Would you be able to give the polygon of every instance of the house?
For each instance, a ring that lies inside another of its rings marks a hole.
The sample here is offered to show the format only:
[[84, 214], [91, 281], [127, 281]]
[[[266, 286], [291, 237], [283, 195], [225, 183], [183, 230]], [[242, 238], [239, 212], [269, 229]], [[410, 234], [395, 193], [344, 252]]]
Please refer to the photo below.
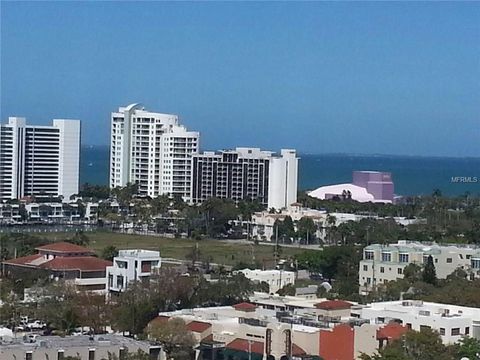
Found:
[[65, 279], [75, 285], [78, 290], [86, 290], [100, 292], [106, 291], [106, 267], [112, 264], [110, 261], [100, 259], [94, 256], [93, 250], [80, 246], [66, 242], [57, 242], [37, 247], [37, 254], [6, 260], [3, 263], [4, 270], [7, 276], [20, 277], [24, 276], [28, 272], [34, 272], [40, 275], [48, 276], [53, 279]]
[[117, 293], [122, 291], [127, 288], [128, 284], [132, 281], [148, 281], [152, 275], [161, 267], [161, 259], [159, 251], [155, 251], [136, 249], [132, 249], [130, 250], [120, 250], [118, 255], [113, 260], [113, 265], [107, 267], [106, 272], [108, 291], [112, 293]]

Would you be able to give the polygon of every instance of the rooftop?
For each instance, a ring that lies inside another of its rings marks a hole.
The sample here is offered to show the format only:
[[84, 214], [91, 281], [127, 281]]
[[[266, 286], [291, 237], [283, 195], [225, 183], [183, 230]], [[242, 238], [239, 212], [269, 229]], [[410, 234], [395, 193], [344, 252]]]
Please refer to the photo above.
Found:
[[85, 247], [66, 242], [57, 242], [55, 243], [49, 244], [38, 247], [35, 249], [42, 252], [65, 253], [87, 253], [94, 254], [94, 251]]
[[428, 302], [424, 302], [420, 300], [400, 300], [396, 301], [378, 302], [369, 304], [360, 308], [362, 316], [368, 316], [368, 312], [381, 312], [388, 316], [388, 312], [397, 314], [398, 317], [402, 314], [409, 314], [417, 316], [426, 316], [446, 318], [469, 318], [480, 321], [480, 308], [475, 308], [446, 304]]
[[95, 346], [96, 348], [109, 347], [113, 345], [130, 346], [134, 344], [141, 344], [147, 348], [151, 345], [147, 342], [143, 342], [119, 335], [107, 334], [103, 335], [98, 335], [91, 339], [90, 336], [83, 335], [79, 336], [68, 336], [64, 337], [56, 336], [39, 336], [34, 343], [24, 343], [22, 338], [16, 338], [1, 342], [0, 350], [5, 349], [3, 350], [19, 348], [27, 351], [39, 347], [37, 346], [50, 348], [65, 349], [75, 347], [88, 347]]
[[317, 309], [328, 310], [340, 310], [349, 309], [351, 308], [353, 304], [349, 302], [341, 300], [326, 300], [328, 301], [323, 301], [316, 304], [315, 306]]
[[57, 257], [40, 265], [41, 268], [52, 270], [69, 270], [92, 271], [105, 271], [106, 267], [112, 265], [112, 262], [91, 256], [82, 256], [78, 257]]
[[206, 322], [198, 321], [193, 321], [189, 323], [186, 326], [188, 330], [194, 332], [201, 333], [205, 331], [211, 327], [211, 324]]
[[159, 258], [160, 256], [160, 252], [158, 251], [147, 250], [141, 249], [131, 249], [127, 250], [120, 250], [118, 255], [117, 258], [123, 257], [138, 258]]

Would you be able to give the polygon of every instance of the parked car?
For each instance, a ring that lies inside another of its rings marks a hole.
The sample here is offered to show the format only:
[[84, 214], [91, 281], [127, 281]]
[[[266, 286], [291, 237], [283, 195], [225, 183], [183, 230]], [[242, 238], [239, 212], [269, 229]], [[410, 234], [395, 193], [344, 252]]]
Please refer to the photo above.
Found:
[[37, 320], [34, 321], [29, 323], [28, 322], [27, 326], [29, 329], [36, 330], [42, 329], [46, 328], [46, 324], [44, 322]]

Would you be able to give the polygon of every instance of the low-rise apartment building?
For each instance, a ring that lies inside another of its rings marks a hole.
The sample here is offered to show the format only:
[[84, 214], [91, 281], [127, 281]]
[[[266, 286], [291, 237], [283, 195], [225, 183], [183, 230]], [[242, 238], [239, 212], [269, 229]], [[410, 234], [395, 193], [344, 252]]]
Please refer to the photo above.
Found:
[[440, 245], [433, 243], [428, 244], [403, 240], [398, 241], [398, 243], [385, 245], [377, 244], [370, 245], [364, 248], [363, 253], [363, 258], [360, 262], [359, 267], [359, 284], [361, 293], [367, 293], [373, 290], [377, 286], [403, 277], [403, 272], [406, 266], [412, 263], [422, 265], [432, 256], [434, 263], [437, 277], [443, 279], [459, 268], [465, 270], [472, 277], [476, 277], [480, 276], [480, 248], [468, 245]]
[[80, 359], [91, 360], [109, 359], [113, 355], [120, 359], [124, 358], [126, 352], [135, 353], [139, 350], [149, 355], [151, 360], [160, 360], [161, 347], [144, 341], [140, 341], [118, 335], [111, 335], [107, 334], [92, 337], [83, 335], [81, 336], [68, 336], [64, 337], [56, 336], [38, 336], [32, 339], [12, 338], [4, 337], [0, 342], [0, 359], [5, 360], [37, 360], [41, 359], [58, 360], [62, 360], [68, 357], [79, 357]]
[[107, 284], [109, 292], [120, 292], [126, 289], [128, 285], [131, 281], [149, 281], [151, 275], [161, 267], [161, 259], [159, 251], [155, 251], [136, 249], [129, 250], [120, 250], [118, 256], [114, 257], [113, 261], [113, 265], [106, 268]]
[[424, 302], [420, 300], [400, 300], [394, 301], [372, 303], [365, 306], [356, 308], [352, 312], [361, 318], [369, 320], [371, 324], [387, 324], [393, 321], [401, 324], [410, 329], [419, 331], [423, 328], [431, 328], [439, 333], [442, 339], [445, 344], [451, 344], [457, 342], [465, 336], [469, 336], [480, 340], [480, 309], [474, 308], [451, 305], [428, 302]]
[[238, 272], [243, 274], [246, 278], [256, 283], [260, 283], [264, 282], [269, 285], [269, 293], [275, 293], [282, 288], [287, 285], [295, 285], [295, 272], [282, 270], [276, 270], [244, 269], [242, 270], [238, 270]]

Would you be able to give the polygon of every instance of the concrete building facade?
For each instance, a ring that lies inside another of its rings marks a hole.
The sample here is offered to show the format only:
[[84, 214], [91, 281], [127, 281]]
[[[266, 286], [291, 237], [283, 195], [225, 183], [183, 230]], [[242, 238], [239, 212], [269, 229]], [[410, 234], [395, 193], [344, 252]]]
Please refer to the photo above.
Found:
[[156, 113], [147, 111], [139, 104], [132, 104], [126, 107], [120, 107], [117, 112], [111, 114], [110, 181], [110, 188], [124, 186], [130, 183], [138, 184], [139, 195], [155, 197], [161, 195], [180, 196], [186, 201], [190, 201], [191, 168], [191, 155], [198, 153], [199, 145], [199, 133], [188, 131], [184, 126], [179, 124], [178, 115]]
[[34, 340], [6, 338], [0, 341], [0, 359], [5, 360], [35, 360], [39, 359], [60, 360], [70, 357], [79, 357], [80, 359], [93, 360], [108, 359], [113, 355], [120, 359], [124, 358], [127, 352], [131, 353], [135, 353], [139, 350], [149, 355], [151, 360], [160, 360], [161, 347], [144, 341], [140, 341], [118, 335], [107, 335], [98, 335], [92, 338], [86, 335], [78, 336], [68, 336], [64, 337], [56, 336], [38, 336]]
[[239, 147], [233, 150], [214, 152], [206, 152], [192, 156], [192, 168], [191, 191], [193, 203], [200, 203], [212, 197], [231, 199], [235, 201], [244, 200], [257, 200], [271, 208], [281, 209], [288, 206], [296, 201], [297, 192], [298, 160], [295, 150], [281, 150], [279, 156], [269, 151], [263, 151], [258, 148], [247, 148]]
[[457, 342], [466, 336], [480, 339], [480, 309], [451, 305], [427, 302], [419, 300], [401, 300], [395, 301], [372, 303], [352, 311], [361, 318], [369, 320], [371, 324], [387, 324], [393, 321], [398, 323], [404, 326], [408, 329], [419, 331], [423, 328], [430, 328], [437, 331], [440, 335], [442, 340], [445, 344], [452, 344]]
[[465, 270], [472, 278], [480, 276], [480, 248], [468, 245], [451, 245], [443, 246], [434, 243], [430, 244], [401, 240], [396, 244], [383, 245], [377, 244], [370, 245], [364, 248], [363, 253], [363, 258], [360, 262], [359, 267], [359, 277], [360, 293], [367, 293], [371, 291], [376, 287], [387, 282], [403, 278], [403, 272], [406, 266], [412, 263], [422, 265], [427, 261], [429, 256], [432, 256], [434, 263], [437, 277], [443, 279], [452, 273], [457, 269]]
[[238, 270], [238, 273], [242, 273], [246, 278], [256, 283], [260, 283], [264, 282], [269, 285], [269, 293], [275, 293], [282, 288], [287, 285], [295, 285], [295, 273], [292, 271], [276, 270], [244, 269], [242, 270]]
[[112, 266], [106, 267], [107, 287], [109, 292], [120, 292], [125, 290], [131, 281], [148, 281], [153, 273], [155, 273], [161, 266], [161, 259], [159, 251], [155, 251], [135, 249], [136, 250], [120, 250], [118, 256], [114, 257]]
[[67, 201], [71, 195], [78, 193], [79, 187], [80, 133], [80, 120], [58, 119], [53, 120], [52, 126], [27, 125], [25, 118], [17, 117], [9, 117], [8, 123], [0, 125], [0, 200], [16, 199], [28, 196], [61, 196]]

